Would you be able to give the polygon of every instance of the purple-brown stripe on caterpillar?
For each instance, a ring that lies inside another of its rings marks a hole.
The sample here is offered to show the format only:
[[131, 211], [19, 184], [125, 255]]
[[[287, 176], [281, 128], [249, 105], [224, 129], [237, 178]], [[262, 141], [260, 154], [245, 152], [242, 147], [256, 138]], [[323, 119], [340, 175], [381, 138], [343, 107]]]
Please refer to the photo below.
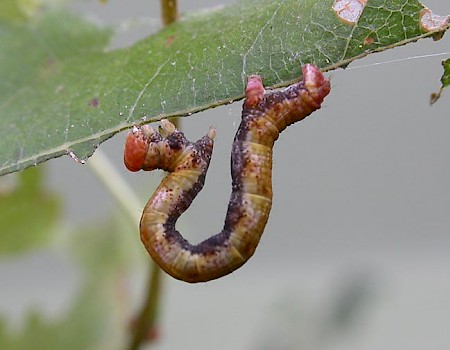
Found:
[[161, 132], [157, 132], [147, 126], [135, 126], [128, 136], [126, 143], [124, 161], [130, 171], [161, 169], [170, 172], [163, 180], [145, 207], [140, 224], [141, 239], [150, 255], [163, 270], [177, 279], [192, 283], [212, 280], [228, 274], [240, 267], [252, 256], [258, 244], [268, 219], [272, 201], [272, 148], [280, 133], [289, 125], [303, 119], [321, 106], [323, 100], [330, 90], [330, 83], [315, 65], [307, 64], [302, 68], [303, 80], [281, 91], [266, 92], [259, 76], [253, 75], [249, 77], [246, 89], [246, 98], [243, 105], [242, 120], [233, 143], [231, 158], [232, 190], [223, 230], [198, 244], [192, 246], [175, 228], [176, 221], [189, 206], [203, 186], [212, 153], [215, 130], [211, 128], [206, 136], [194, 143], [187, 140], [183, 134], [167, 121], [163, 119]]

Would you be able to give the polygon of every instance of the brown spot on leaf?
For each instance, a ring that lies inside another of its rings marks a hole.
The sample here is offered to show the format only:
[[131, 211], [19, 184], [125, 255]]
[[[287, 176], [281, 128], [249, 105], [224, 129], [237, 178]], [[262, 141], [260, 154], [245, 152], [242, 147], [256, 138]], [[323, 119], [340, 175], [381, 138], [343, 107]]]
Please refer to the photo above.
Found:
[[333, 4], [332, 8], [335, 12], [340, 20], [347, 24], [354, 25], [357, 23], [363, 11], [366, 4], [367, 0], [335, 0]]
[[165, 43], [165, 47], [170, 47], [174, 41], [175, 39], [175, 35], [171, 35], [167, 37]]
[[62, 69], [61, 63], [57, 60], [53, 58], [49, 57], [42, 63], [42, 64], [39, 71], [39, 78], [42, 80], [47, 80], [56, 75], [60, 73]]
[[98, 107], [99, 105], [99, 100], [98, 98], [94, 98], [90, 100], [88, 104], [89, 106], [94, 107]]
[[448, 27], [449, 16], [442, 16], [434, 14], [430, 9], [424, 8], [420, 14], [420, 26], [422, 30], [426, 32], [435, 31], [438, 33], [434, 36], [434, 40], [438, 40], [442, 38], [444, 31]]
[[363, 42], [364, 46], [367, 46], [373, 44], [374, 40], [372, 37], [369, 36], [365, 38]]

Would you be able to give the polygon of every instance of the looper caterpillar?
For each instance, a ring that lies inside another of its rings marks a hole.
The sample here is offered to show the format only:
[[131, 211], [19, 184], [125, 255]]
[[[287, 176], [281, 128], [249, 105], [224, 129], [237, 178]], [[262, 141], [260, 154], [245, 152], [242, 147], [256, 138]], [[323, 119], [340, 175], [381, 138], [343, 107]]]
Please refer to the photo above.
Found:
[[243, 104], [242, 119], [233, 143], [231, 158], [232, 190], [223, 230], [200, 243], [196, 245], [189, 244], [175, 228], [176, 221], [190, 205], [203, 186], [212, 154], [215, 129], [211, 128], [207, 134], [195, 143], [191, 142], [167, 120], [162, 120], [162, 130], [158, 132], [147, 126], [135, 126], [126, 139], [124, 161], [126, 166], [130, 171], [161, 169], [169, 172], [145, 206], [140, 224], [141, 239], [152, 258], [162, 269], [175, 278], [192, 283], [212, 280], [228, 274], [240, 267], [252, 256], [258, 244], [267, 222], [272, 202], [272, 148], [280, 133], [288, 126], [303, 119], [321, 106], [323, 100], [330, 90], [330, 84], [317, 67], [307, 63], [303, 68], [303, 80], [281, 91], [266, 92], [262, 84], [261, 76], [253, 75], [249, 77], [246, 89], [246, 98]]

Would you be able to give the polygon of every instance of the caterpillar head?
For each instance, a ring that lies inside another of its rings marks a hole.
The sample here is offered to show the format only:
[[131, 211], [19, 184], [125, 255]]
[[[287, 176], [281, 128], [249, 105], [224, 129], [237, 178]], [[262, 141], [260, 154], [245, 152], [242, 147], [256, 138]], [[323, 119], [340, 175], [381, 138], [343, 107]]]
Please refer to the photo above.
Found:
[[132, 130], [129, 133], [126, 140], [124, 154], [124, 162], [127, 169], [133, 172], [141, 170], [144, 165], [148, 150], [149, 143], [148, 139], [153, 130], [151, 127], [145, 126], [133, 126]]

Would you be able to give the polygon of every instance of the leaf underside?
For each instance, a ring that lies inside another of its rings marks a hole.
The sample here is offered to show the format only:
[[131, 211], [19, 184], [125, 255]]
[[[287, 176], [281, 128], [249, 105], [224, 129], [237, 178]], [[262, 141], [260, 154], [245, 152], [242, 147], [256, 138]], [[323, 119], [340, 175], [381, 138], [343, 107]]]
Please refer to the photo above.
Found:
[[356, 26], [341, 21], [332, 9], [333, 1], [293, 0], [278, 1], [244, 0], [233, 6], [189, 16], [130, 47], [116, 50], [106, 50], [113, 33], [107, 29], [101, 29], [81, 19], [63, 12], [48, 12], [23, 23], [0, 21], [0, 155], [0, 175], [20, 170], [48, 159], [71, 153], [81, 159], [89, 157], [101, 142], [136, 123], [143, 123], [174, 116], [183, 116], [243, 98], [243, 92], [247, 75], [257, 73], [262, 75], [266, 86], [278, 87], [285, 86], [299, 79], [301, 64], [313, 62], [325, 71], [345, 66], [352, 61], [370, 53], [405, 44], [434, 34], [424, 32], [419, 25], [419, 14], [423, 7], [418, 1], [408, 0], [369, 0]]

